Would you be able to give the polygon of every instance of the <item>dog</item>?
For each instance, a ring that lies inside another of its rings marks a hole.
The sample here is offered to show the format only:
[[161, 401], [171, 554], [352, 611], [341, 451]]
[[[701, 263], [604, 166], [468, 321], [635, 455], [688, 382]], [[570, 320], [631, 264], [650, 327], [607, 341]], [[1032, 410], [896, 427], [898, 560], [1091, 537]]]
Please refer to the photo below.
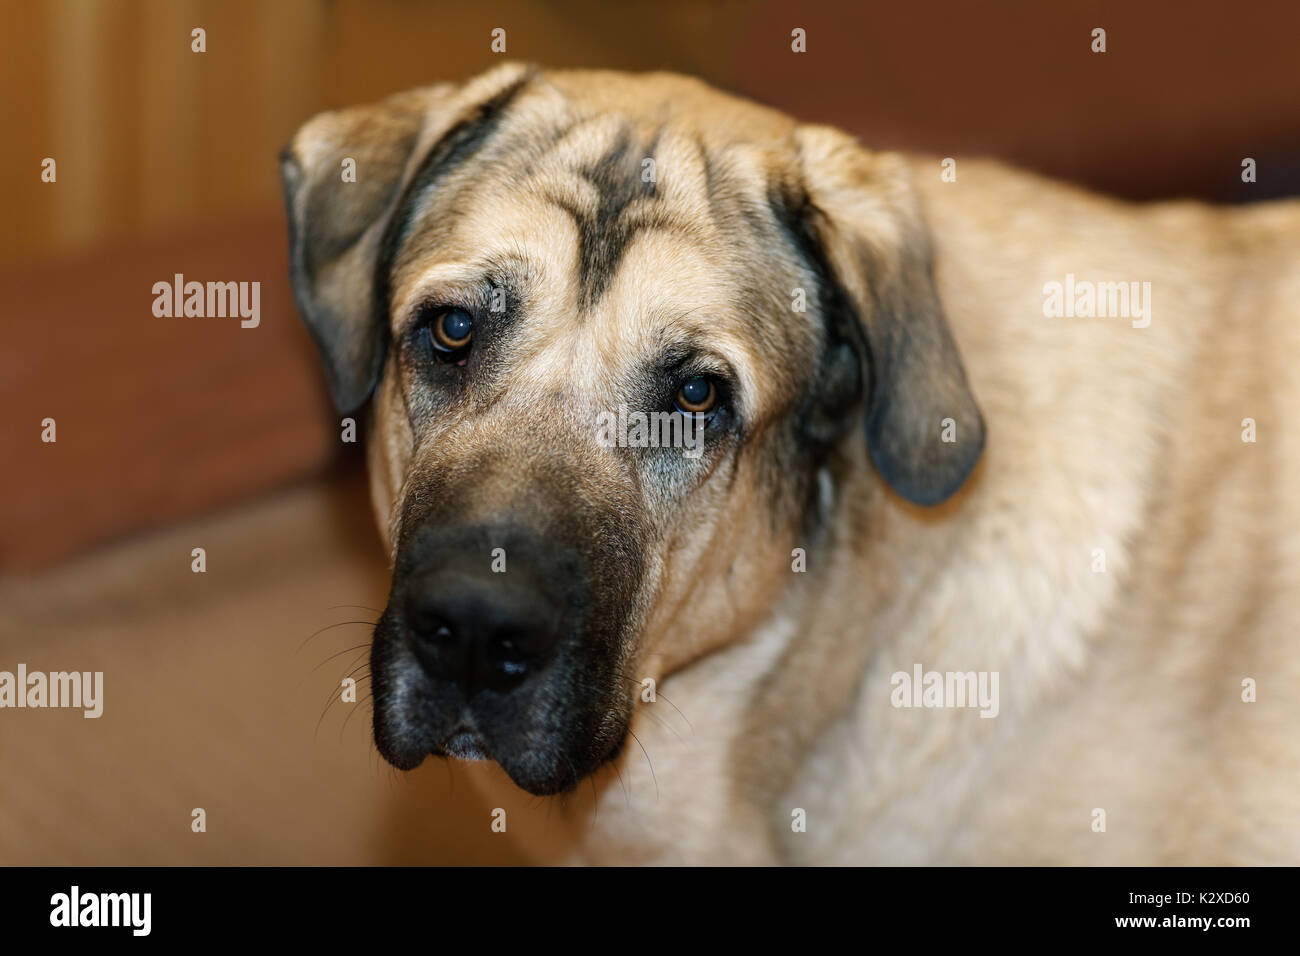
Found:
[[[487, 763], [480, 775], [502, 805], [561, 795], [509, 829], [539, 860], [631, 863], [1146, 864], [1300, 863], [1300, 437], [1286, 415], [1300, 405], [1300, 202], [1231, 209], [1190, 202], [1123, 204], [992, 162], [874, 152], [833, 127], [809, 125], [678, 75], [544, 70], [510, 63], [463, 84], [436, 85], [310, 119], [282, 154], [294, 293], [342, 413], [368, 406], [371, 501], [392, 560], [392, 587], [371, 647], [375, 744], [388, 763], [410, 770], [430, 755]], [[608, 440], [596, 425], [641, 413], [686, 425], [698, 449]]]

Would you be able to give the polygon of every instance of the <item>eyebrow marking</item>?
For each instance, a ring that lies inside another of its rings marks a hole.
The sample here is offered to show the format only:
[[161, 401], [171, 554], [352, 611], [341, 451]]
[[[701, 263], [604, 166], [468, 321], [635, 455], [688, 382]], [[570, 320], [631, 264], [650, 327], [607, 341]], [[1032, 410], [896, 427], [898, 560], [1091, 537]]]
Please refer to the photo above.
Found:
[[534, 79], [534, 71], [530, 71], [481, 104], [468, 116], [455, 124], [430, 148], [402, 193], [381, 239], [376, 263], [374, 300], [379, 318], [386, 324], [390, 307], [392, 271], [399, 253], [409, 236], [417, 211], [425, 196], [438, 182], [474, 156], [499, 130], [510, 105], [521, 91]]
[[662, 131], [658, 132], [645, 150], [636, 150], [626, 127], [620, 133], [613, 146], [602, 158], [579, 169], [577, 174], [594, 187], [597, 197], [594, 205], [581, 204], [570, 198], [548, 194], [547, 199], [569, 214], [577, 226], [579, 235], [580, 283], [580, 304], [585, 310], [600, 300], [614, 276], [629, 242], [640, 230], [667, 226], [670, 222], [664, 215], [647, 214], [644, 205], [661, 199], [656, 182], [642, 179], [643, 160], [653, 158]]

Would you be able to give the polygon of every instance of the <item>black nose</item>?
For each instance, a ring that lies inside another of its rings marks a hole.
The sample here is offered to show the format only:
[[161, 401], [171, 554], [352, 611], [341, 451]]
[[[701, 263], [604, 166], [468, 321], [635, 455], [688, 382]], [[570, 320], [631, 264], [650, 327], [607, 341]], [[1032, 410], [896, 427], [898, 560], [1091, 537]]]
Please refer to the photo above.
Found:
[[474, 561], [475, 555], [468, 560], [441, 560], [435, 568], [412, 576], [406, 583], [404, 611], [411, 647], [426, 673], [437, 680], [455, 682], [469, 695], [481, 689], [508, 691], [548, 664], [570, 624], [566, 617], [566, 602], [562, 594], [526, 568], [511, 567], [507, 572], [494, 572], [485, 560]]

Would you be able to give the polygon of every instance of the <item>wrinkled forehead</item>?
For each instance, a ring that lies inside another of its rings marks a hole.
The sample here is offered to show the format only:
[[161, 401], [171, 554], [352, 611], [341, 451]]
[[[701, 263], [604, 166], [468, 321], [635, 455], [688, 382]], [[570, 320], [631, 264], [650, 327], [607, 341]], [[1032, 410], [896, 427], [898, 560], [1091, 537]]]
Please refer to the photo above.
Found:
[[457, 170], [411, 195], [391, 269], [391, 317], [396, 326], [421, 303], [446, 301], [467, 286], [499, 288], [502, 305], [519, 310], [532, 349], [568, 349], [576, 365], [605, 368], [654, 348], [669, 351], [693, 348], [717, 353], [742, 379], [756, 374], [765, 356], [804, 350], [815, 336], [806, 313], [791, 311], [791, 290], [806, 278], [767, 203], [770, 183], [780, 166], [781, 149], [771, 144], [713, 143], [688, 126], [609, 113], [577, 118], [564, 108], [558, 118], [516, 106], [517, 111]]

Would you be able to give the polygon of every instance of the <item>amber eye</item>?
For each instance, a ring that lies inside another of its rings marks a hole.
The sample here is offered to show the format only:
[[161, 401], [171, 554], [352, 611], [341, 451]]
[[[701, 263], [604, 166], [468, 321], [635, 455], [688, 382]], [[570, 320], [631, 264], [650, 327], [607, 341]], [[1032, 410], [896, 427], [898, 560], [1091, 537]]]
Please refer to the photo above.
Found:
[[437, 315], [431, 323], [431, 331], [435, 347], [445, 351], [455, 351], [463, 349], [471, 343], [473, 320], [467, 311], [457, 308], [451, 308]]
[[684, 381], [675, 398], [677, 409], [686, 414], [703, 415], [713, 411], [718, 399], [718, 390], [712, 379], [706, 376], [696, 376]]

